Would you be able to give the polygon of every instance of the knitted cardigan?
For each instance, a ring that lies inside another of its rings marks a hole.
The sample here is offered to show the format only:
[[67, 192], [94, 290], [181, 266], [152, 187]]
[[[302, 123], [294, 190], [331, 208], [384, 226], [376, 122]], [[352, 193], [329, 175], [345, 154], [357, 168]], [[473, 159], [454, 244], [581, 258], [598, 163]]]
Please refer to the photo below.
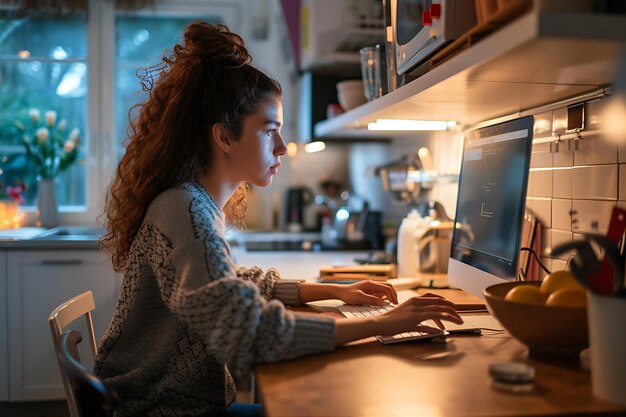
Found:
[[282, 280], [274, 269], [263, 272], [258, 266], [248, 269], [235, 267], [231, 258], [229, 246], [224, 237], [225, 222], [223, 212], [199, 184], [187, 183], [162, 193], [151, 203], [130, 250], [127, 268], [112, 321], [100, 344], [94, 370], [103, 380], [117, 391], [121, 403], [115, 416], [205, 416], [220, 415], [235, 399], [236, 389], [232, 375], [243, 377], [247, 376], [255, 362], [270, 362], [334, 350], [335, 324], [333, 318], [293, 314], [283, 304], [298, 304], [300, 281]]

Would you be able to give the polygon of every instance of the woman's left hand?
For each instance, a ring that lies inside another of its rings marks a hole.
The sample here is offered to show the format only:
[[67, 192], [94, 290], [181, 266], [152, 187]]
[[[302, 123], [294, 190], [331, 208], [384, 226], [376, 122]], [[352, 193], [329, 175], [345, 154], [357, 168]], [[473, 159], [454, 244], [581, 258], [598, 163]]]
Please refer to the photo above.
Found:
[[398, 304], [397, 294], [394, 288], [389, 284], [368, 280], [346, 285], [340, 285], [337, 291], [337, 298], [343, 301], [347, 304], [359, 304], [382, 305], [386, 300], [394, 304]]

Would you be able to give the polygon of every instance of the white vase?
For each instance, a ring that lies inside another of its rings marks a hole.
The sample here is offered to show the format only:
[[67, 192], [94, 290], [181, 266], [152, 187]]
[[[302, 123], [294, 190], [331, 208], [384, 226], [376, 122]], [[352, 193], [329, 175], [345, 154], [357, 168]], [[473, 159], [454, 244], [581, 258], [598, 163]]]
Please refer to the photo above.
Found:
[[41, 179], [38, 184], [37, 202], [38, 222], [42, 227], [50, 228], [58, 225], [58, 208], [56, 198], [55, 181], [50, 179]]

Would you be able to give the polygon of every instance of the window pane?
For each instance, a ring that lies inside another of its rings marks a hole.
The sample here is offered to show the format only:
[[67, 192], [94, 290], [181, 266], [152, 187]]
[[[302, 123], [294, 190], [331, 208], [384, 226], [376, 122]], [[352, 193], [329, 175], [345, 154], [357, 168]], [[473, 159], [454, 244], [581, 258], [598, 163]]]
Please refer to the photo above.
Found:
[[[177, 43], [181, 43], [181, 33], [188, 24], [196, 20], [200, 19], [213, 23], [223, 23], [223, 19], [219, 16], [190, 16], [186, 17], [158, 16], [118, 16], [116, 22], [116, 47], [117, 53], [116, 84], [116, 131], [119, 144], [126, 138], [128, 124], [128, 111], [134, 104], [144, 101], [148, 94], [142, 91], [136, 74], [138, 69], [160, 63], [164, 50], [170, 50]], [[118, 157], [122, 155], [123, 149], [119, 146]]]
[[[8, 18], [6, 12], [0, 12], [0, 180], [8, 186], [19, 180], [27, 183], [28, 188], [24, 196], [26, 205], [34, 205], [37, 187], [37, 175], [35, 167], [27, 162], [22, 141], [25, 132], [33, 138], [36, 128], [44, 125], [44, 111], [53, 110], [57, 112], [57, 124], [64, 118], [68, 126], [61, 134], [61, 139], [66, 139], [73, 128], [80, 129], [81, 153], [83, 159], [87, 152], [86, 128], [87, 104], [86, 28], [83, 18], [57, 19]], [[62, 206], [84, 206], [86, 202], [86, 169], [84, 164], [79, 163], [57, 176], [57, 203]], [[36, 126], [28, 115], [31, 108], [41, 110], [40, 123]], [[18, 120], [26, 127], [23, 134], [14, 124]]]

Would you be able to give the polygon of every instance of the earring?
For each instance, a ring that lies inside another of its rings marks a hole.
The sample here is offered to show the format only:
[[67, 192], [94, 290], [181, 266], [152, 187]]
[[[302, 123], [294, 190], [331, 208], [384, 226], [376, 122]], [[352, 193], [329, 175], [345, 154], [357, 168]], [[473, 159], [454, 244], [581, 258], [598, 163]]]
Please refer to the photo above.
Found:
[[230, 151], [226, 152], [227, 159], [228, 158], [232, 157], [231, 156], [231, 152]]

